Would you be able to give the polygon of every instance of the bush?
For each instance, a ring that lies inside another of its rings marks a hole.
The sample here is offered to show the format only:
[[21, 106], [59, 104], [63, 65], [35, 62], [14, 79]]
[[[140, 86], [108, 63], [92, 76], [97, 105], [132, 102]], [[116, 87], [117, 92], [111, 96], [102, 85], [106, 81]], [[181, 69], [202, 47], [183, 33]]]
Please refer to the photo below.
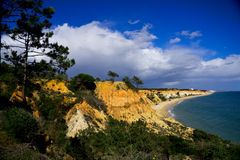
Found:
[[[104, 131], [95, 132], [91, 128], [81, 132], [77, 138], [71, 139], [71, 142], [68, 147], [68, 153], [75, 157], [77, 159], [146, 159], [184, 159], [187, 155], [193, 159], [238, 159], [240, 152], [240, 146], [231, 144], [231, 145], [224, 141], [219, 138], [217, 142], [215, 138], [208, 140], [204, 140], [205, 138], [200, 138], [201, 141], [197, 140], [193, 141], [183, 139], [179, 137], [173, 136], [167, 136], [156, 133], [146, 127], [146, 123], [140, 120], [131, 124], [124, 121], [118, 121], [110, 117], [107, 127]], [[202, 137], [204, 133], [197, 131], [200, 135]]]
[[96, 86], [94, 82], [95, 82], [95, 78], [90, 75], [86, 74], [82, 74], [84, 73], [80, 74], [72, 78], [69, 83], [69, 87], [72, 91], [76, 92], [80, 90], [80, 89], [85, 90], [92, 90], [92, 91], [96, 89]]
[[28, 112], [22, 109], [16, 108], [12, 108], [8, 110], [7, 110], [5, 115], [4, 124], [5, 122], [4, 126], [5, 130], [12, 136], [17, 139], [23, 142], [30, 142], [35, 134], [38, 132], [38, 124], [31, 114]]
[[9, 101], [10, 97], [6, 95], [0, 93], [0, 103], [1, 101], [0, 106], [0, 110], [6, 109], [12, 106], [13, 105], [11, 101]]
[[207, 141], [213, 141], [211, 142], [215, 141], [218, 142], [216, 141], [221, 141], [221, 140], [218, 136], [206, 133], [206, 132], [196, 129], [193, 131], [193, 135], [192, 136], [194, 141], [205, 141], [209, 142]]
[[146, 123], [140, 120], [131, 124], [126, 123], [128, 122], [114, 120], [113, 118], [109, 118], [109, 121], [106, 130], [97, 132], [93, 132], [90, 128], [82, 132], [78, 137], [71, 141], [70, 150], [72, 155], [78, 159], [116, 159], [117, 157], [120, 159], [147, 159], [155, 157], [167, 157], [163, 153], [164, 148], [166, 142], [167, 142], [165, 138], [153, 132], [146, 127]]
[[62, 95], [58, 95], [53, 93], [51, 95], [47, 93], [43, 93], [40, 95], [40, 99], [37, 104], [38, 107], [42, 117], [46, 120], [53, 120], [61, 115], [62, 117], [65, 112], [63, 105], [61, 104], [63, 99], [63, 97]]
[[10, 147], [2, 147], [2, 149], [0, 145], [0, 159], [3, 160], [49, 160], [50, 158], [45, 155], [40, 153], [35, 150], [31, 149], [33, 148], [28, 144], [24, 144], [24, 143], [22, 144], [16, 144]]
[[[43, 91], [41, 95], [40, 93], [40, 99], [37, 104], [38, 108], [40, 112], [41, 120], [41, 130], [48, 136], [50, 140], [53, 145], [58, 147], [56, 148], [62, 151], [58, 151], [61, 153], [63, 152], [67, 144], [69, 143], [66, 136], [67, 127], [66, 122], [64, 118], [67, 112], [71, 107], [67, 104], [63, 103], [63, 99], [64, 95], [60, 95], [52, 92], [51, 94], [44, 92]], [[56, 149], [55, 147], [53, 148]]]

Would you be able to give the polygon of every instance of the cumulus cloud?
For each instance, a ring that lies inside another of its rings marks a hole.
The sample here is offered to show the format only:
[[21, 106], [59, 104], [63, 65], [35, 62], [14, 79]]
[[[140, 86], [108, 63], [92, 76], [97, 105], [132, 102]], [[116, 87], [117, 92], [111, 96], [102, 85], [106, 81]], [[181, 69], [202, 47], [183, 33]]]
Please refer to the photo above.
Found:
[[[114, 31], [100, 22], [94, 21], [93, 22], [77, 27], [69, 26], [68, 24], [64, 24], [53, 29], [54, 35], [51, 41], [56, 41], [61, 44], [69, 47], [70, 51], [70, 57], [75, 59], [76, 63], [68, 72], [70, 76], [85, 72], [105, 79], [107, 71], [112, 70], [118, 73], [122, 76], [128, 75], [129, 76], [136, 75], [141, 77], [145, 82], [146, 86], [151, 86], [152, 83], [156, 87], [161, 87], [168, 86], [197, 88], [197, 86], [192, 86], [189, 84], [196, 84], [202, 82], [206, 83], [212, 81], [236, 81], [240, 81], [240, 54], [233, 54], [223, 58], [218, 58], [207, 60], [203, 57], [207, 55], [215, 51], [213, 51], [199, 47], [184, 46], [173, 44], [165, 48], [161, 48], [154, 45], [153, 41], [158, 38], [149, 31], [151, 27], [150, 25], [145, 25], [142, 29], [122, 32], [115, 30]], [[195, 35], [191, 31], [192, 38]]]
[[[68, 72], [72, 75], [82, 72], [87, 72], [97, 76], [104, 77], [108, 70], [114, 70], [122, 75], [138, 75], [148, 82], [157, 81], [164, 86], [175, 85], [173, 86], [181, 85], [181, 82], [205, 80], [216, 80], [236, 79], [240, 77], [240, 55], [234, 54], [224, 58], [217, 58], [209, 60], [204, 60], [204, 56], [214, 52], [210, 50], [199, 47], [191, 47], [175, 45], [168, 46], [167, 48], [161, 48], [153, 45], [153, 41], [158, 38], [148, 30], [152, 27], [149, 25], [145, 25], [142, 29], [122, 32], [112, 30], [98, 22], [95, 21], [79, 27], [73, 27], [66, 24], [59, 26], [54, 29], [54, 40], [70, 48], [70, 57], [75, 58], [77, 64]], [[197, 32], [182, 32], [190, 38], [200, 37], [201, 33], [196, 31]], [[174, 39], [175, 43], [180, 40]]]
[[136, 24], [140, 22], [140, 20], [128, 20], [128, 23], [132, 25]]
[[179, 33], [179, 34], [185, 37], [190, 39], [194, 39], [198, 37], [201, 37], [202, 35], [203, 34], [199, 31], [193, 31], [193, 32], [186, 30], [184, 30]]
[[170, 39], [169, 42], [171, 44], [179, 43], [181, 40], [180, 38], [176, 37], [177, 38]]

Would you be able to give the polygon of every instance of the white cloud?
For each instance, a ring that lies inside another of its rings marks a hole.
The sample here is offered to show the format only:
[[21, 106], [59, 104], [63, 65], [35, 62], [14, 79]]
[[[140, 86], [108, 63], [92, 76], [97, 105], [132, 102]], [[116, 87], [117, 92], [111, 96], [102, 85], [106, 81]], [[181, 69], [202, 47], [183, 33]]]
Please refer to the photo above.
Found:
[[179, 43], [181, 40], [180, 38], [176, 37], [177, 38], [170, 39], [169, 42], [171, 44]]
[[[168, 82], [178, 82], [179, 85], [183, 81], [201, 79], [214, 79], [218, 78], [218, 80], [229, 78], [240, 78], [240, 55], [231, 55], [225, 58], [219, 58], [208, 60], [204, 60], [204, 56], [214, 51], [212, 51], [198, 47], [192, 48], [194, 47], [178, 46], [174, 45], [167, 48], [160, 48], [153, 45], [153, 40], [157, 38], [157, 37], [149, 32], [150, 26], [146, 25], [140, 30], [120, 32], [112, 30], [104, 26], [99, 22], [95, 21], [79, 27], [72, 27], [66, 24], [59, 26], [54, 29], [54, 40], [70, 48], [70, 57], [75, 58], [77, 64], [72, 68], [70, 69], [70, 73], [75, 74], [82, 72], [87, 72], [95, 75], [96, 76], [105, 76], [108, 70], [112, 70], [117, 72], [123, 76], [126, 75], [138, 75], [145, 80], [161, 79], [168, 83], [165, 84], [174, 84]], [[195, 35], [191, 33], [192, 36]]]
[[195, 31], [191, 32], [187, 30], [184, 30], [179, 33], [179, 34], [186, 37], [186, 38], [193, 39], [199, 37], [203, 36], [201, 35], [203, 34], [199, 31]]
[[132, 25], [136, 24], [140, 22], [140, 20], [128, 20], [128, 23]]
[[145, 84], [153, 82], [158, 85], [175, 85], [180, 87], [182, 83], [205, 81], [223, 81], [240, 80], [240, 55], [236, 54], [230, 55], [224, 58], [217, 58], [205, 61], [204, 56], [214, 52], [200, 47], [192, 47], [176, 45], [171, 45], [166, 48], [161, 48], [154, 45], [153, 42], [157, 37], [149, 32], [151, 26], [147, 25], [143, 26], [143, 28], [139, 30], [120, 32], [116, 30], [109, 29], [100, 22], [95, 21], [88, 24], [77, 27], [73, 27], [66, 24], [59, 26], [53, 29], [54, 35], [52, 41], [56, 41], [61, 44], [69, 47], [70, 51], [70, 57], [75, 59], [76, 63], [68, 72], [71, 76], [82, 72], [93, 74], [94, 76], [105, 77], [108, 70], [114, 70], [122, 76], [129, 75], [139, 75], [145, 82]]
[[141, 30], [127, 31], [125, 31], [124, 34], [126, 37], [124, 38], [126, 38], [133, 41], [138, 45], [142, 44], [141, 45], [143, 48], [144, 46], [144, 48], [152, 45], [152, 41], [156, 39], [157, 39], [157, 37], [149, 32], [149, 29], [153, 28], [151, 24], [146, 24], [146, 26], [145, 24]]

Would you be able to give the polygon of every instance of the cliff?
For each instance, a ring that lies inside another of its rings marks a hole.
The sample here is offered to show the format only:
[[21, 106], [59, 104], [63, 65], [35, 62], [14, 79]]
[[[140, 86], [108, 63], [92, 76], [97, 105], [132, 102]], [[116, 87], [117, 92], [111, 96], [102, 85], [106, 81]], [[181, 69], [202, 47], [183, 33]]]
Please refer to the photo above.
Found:
[[[149, 127], [158, 132], [169, 135], [175, 135], [187, 138], [192, 134], [192, 129], [184, 126], [178, 122], [171, 118], [163, 118], [151, 107], [155, 106], [155, 103], [159, 103], [162, 101], [159, 97], [159, 94], [165, 96], [165, 101], [172, 98], [183, 97], [193, 95], [199, 95], [206, 94], [206, 91], [194, 90], [164, 90], [160, 91], [156, 90], [146, 90], [134, 91], [130, 89], [122, 82], [96, 82], [96, 87], [95, 94], [99, 100], [103, 102], [106, 106], [106, 112], [101, 111], [94, 108], [98, 108], [98, 106], [90, 106], [85, 100], [81, 103], [76, 104], [68, 113], [66, 117], [66, 121], [68, 126], [68, 131], [67, 136], [73, 137], [79, 132], [84, 129], [90, 126], [101, 129], [105, 127], [106, 121], [107, 116], [111, 116], [118, 120], [122, 120], [126, 121], [130, 123], [136, 121], [140, 119], [146, 121]], [[148, 97], [152, 95], [159, 99], [156, 101]]]
[[[68, 111], [65, 117], [67, 128], [67, 137], [74, 137], [83, 130], [89, 127], [96, 129], [94, 130], [105, 129], [107, 122], [107, 118], [111, 115], [114, 119], [126, 121], [130, 123], [138, 120], [142, 120], [146, 122], [148, 127], [157, 132], [167, 135], [174, 135], [189, 139], [192, 134], [193, 129], [184, 126], [180, 123], [171, 118], [167, 118], [160, 116], [161, 113], [157, 112], [153, 107], [162, 102], [177, 98], [195, 95], [204, 95], [209, 93], [207, 91], [195, 90], [141, 90], [135, 91], [129, 88], [122, 82], [111, 82], [107, 81], [103, 82], [97, 82], [95, 91], [93, 93], [89, 91], [81, 91], [85, 94], [79, 103], [73, 92], [68, 89], [66, 83], [64, 82], [53, 80], [47, 81], [43, 80], [34, 82], [40, 85], [42, 89], [50, 93], [55, 93], [63, 95], [63, 103], [68, 103], [70, 102], [74, 104]], [[27, 99], [32, 106], [33, 114], [37, 120], [42, 114], [38, 112], [38, 108], [34, 102], [34, 100], [39, 99], [38, 92], [34, 92], [33, 97]], [[11, 100], [16, 101], [21, 99], [19, 88], [13, 93]]]

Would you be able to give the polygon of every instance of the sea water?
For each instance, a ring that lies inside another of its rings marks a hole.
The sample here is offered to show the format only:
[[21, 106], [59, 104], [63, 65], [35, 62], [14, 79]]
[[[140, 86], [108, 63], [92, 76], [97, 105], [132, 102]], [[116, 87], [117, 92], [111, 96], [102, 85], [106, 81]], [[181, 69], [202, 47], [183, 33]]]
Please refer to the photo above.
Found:
[[200, 129], [209, 133], [216, 134], [224, 139], [239, 143], [240, 141], [240, 92], [217, 92], [208, 96], [204, 96], [186, 100], [174, 107], [171, 112], [175, 119], [179, 121], [187, 126], [194, 128]]

